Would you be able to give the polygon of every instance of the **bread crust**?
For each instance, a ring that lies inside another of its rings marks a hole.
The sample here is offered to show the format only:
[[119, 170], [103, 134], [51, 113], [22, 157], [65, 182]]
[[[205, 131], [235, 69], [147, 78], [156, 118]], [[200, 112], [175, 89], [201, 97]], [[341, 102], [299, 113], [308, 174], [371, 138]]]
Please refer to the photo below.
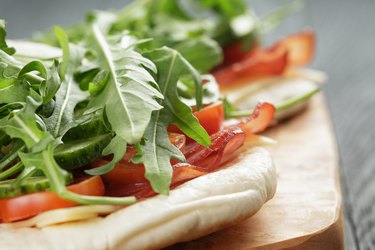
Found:
[[0, 241], [3, 249], [154, 249], [158, 249], [179, 242], [192, 240], [242, 221], [257, 212], [266, 201], [272, 198], [276, 190], [276, 171], [270, 154], [262, 148], [252, 148], [244, 151], [225, 165], [223, 169], [200, 177], [183, 184], [171, 191], [169, 196], [158, 195], [120, 210], [103, 218], [97, 218], [81, 222], [69, 223], [42, 228], [24, 228], [18, 229], [0, 228]]

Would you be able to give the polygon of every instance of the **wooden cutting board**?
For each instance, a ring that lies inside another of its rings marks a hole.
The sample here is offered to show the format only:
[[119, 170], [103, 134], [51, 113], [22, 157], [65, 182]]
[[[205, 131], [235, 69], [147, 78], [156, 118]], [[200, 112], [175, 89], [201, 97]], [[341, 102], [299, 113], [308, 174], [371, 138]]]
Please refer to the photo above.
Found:
[[274, 198], [264, 205], [258, 213], [244, 222], [225, 230], [220, 231], [194, 241], [175, 245], [176, 249], [310, 249], [343, 249], [342, 206], [338, 166], [338, 155], [330, 118], [325, 103], [323, 95], [319, 94], [313, 98], [308, 108], [297, 116], [268, 131], [267, 135], [277, 140], [279, 145], [271, 149], [278, 172], [278, 187]]

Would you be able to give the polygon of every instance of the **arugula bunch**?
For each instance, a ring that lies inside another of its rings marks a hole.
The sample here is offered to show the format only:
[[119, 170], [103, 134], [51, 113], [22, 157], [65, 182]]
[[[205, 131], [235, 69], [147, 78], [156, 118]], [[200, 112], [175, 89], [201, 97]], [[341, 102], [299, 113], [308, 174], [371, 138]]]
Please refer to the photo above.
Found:
[[[197, 103], [200, 107], [202, 100], [201, 78], [199, 74], [176, 50], [165, 48], [156, 50], [152, 49], [143, 54], [139, 48], [145, 41], [139, 40], [125, 32], [110, 34], [98, 17], [89, 21], [90, 33], [78, 44], [71, 44], [65, 32], [60, 28], [55, 28], [55, 34], [63, 53], [63, 57], [50, 61], [43, 61], [34, 60], [26, 64], [19, 62], [12, 56], [15, 50], [7, 45], [5, 38], [6, 33], [4, 22], [0, 22], [0, 138], [1, 146], [10, 148], [0, 159], [0, 181], [18, 173], [11, 183], [12, 188], [18, 188], [26, 181], [34, 176], [42, 176], [49, 181], [49, 189], [66, 199], [84, 204], [102, 203], [107, 204], [127, 204], [136, 201], [133, 197], [118, 198], [85, 196], [69, 192], [66, 187], [72, 180], [72, 175], [58, 164], [55, 158], [56, 148], [65, 143], [64, 138], [73, 130], [93, 118], [98, 119], [106, 128], [104, 133], [110, 133], [112, 139], [102, 153], [104, 155], [114, 154], [112, 162], [99, 168], [88, 170], [89, 174], [99, 175], [110, 171], [124, 155], [128, 144], [137, 145], [138, 153], [134, 161], [145, 165], [146, 176], [156, 192], [168, 194], [172, 170], [170, 162], [171, 158], [177, 158], [183, 162], [184, 156], [168, 141], [167, 128], [172, 122], [192, 138], [205, 145], [209, 145], [210, 141], [209, 136], [192, 114], [191, 108], [179, 99], [177, 85], [181, 77], [195, 82]], [[15, 159], [18, 163], [12, 165]]]
[[[118, 12], [93, 11], [87, 15], [87, 20], [100, 17], [100, 24], [111, 34], [117, 34], [129, 29], [139, 38], [153, 38], [143, 47], [156, 48], [166, 46], [176, 49], [201, 73], [206, 73], [222, 62], [222, 48], [235, 42], [242, 42], [244, 51], [249, 50], [261, 42], [262, 35], [274, 29], [292, 13], [302, 8], [302, 0], [295, 0], [260, 18], [251, 10], [244, 0], [233, 0], [229, 1], [215, 0], [136, 0]], [[83, 40], [89, 27], [87, 21], [65, 29], [74, 44]], [[36, 35], [36, 40], [56, 46], [58, 42], [52, 32]]]
[[[85, 156], [83, 160], [73, 159], [73, 163], [83, 165], [102, 156], [113, 155], [112, 162], [95, 169], [85, 170], [90, 175], [101, 175], [112, 170], [125, 154], [128, 143], [136, 146], [137, 154], [131, 161], [144, 164], [146, 176], [155, 192], [168, 194], [172, 175], [171, 158], [184, 161], [184, 156], [168, 140], [167, 127], [173, 123], [192, 139], [205, 146], [210, 145], [210, 138], [193, 115], [190, 106], [195, 106], [198, 110], [203, 104], [220, 98], [214, 77], [200, 74], [208, 72], [222, 61], [222, 47], [237, 41], [244, 41], [248, 50], [259, 41], [261, 32], [270, 30], [299, 5], [297, 1], [260, 20], [247, 8], [243, 0], [227, 1], [204, 0], [200, 1], [138, 0], [117, 13], [97, 11], [90, 13], [85, 22], [64, 30], [56, 27], [53, 33], [47, 33], [39, 37], [40, 41], [62, 47], [62, 57], [42, 60], [28, 56], [19, 61], [15, 49], [7, 45], [6, 38], [5, 21], [0, 21], [0, 181], [8, 179], [9, 190], [20, 190], [23, 184], [35, 177], [42, 177], [48, 184], [48, 188], [65, 199], [84, 204], [128, 204], [136, 201], [134, 197], [115, 198], [78, 195], [67, 190], [65, 186], [72, 182], [72, 174], [58, 157], [61, 148], [69, 148], [73, 151], [81, 146], [83, 141], [104, 139], [99, 153], [93, 157]], [[13, 196], [21, 193], [12, 191]], [[202, 86], [203, 78], [207, 84]], [[79, 154], [72, 155], [79, 158]]]
[[[117, 34], [129, 29], [139, 38], [153, 38], [142, 46], [143, 48], [152, 49], [167, 46], [178, 50], [200, 73], [205, 73], [222, 62], [222, 54], [221, 47], [241, 38], [249, 40], [257, 40], [256, 28], [254, 24], [257, 20], [256, 16], [247, 9], [244, 0], [229, 1], [215, 1], [207, 0], [201, 1], [191, 0], [187, 1], [151, 0], [140, 0], [135, 1], [118, 12], [112, 12], [96, 11], [92, 12], [87, 15], [87, 20], [96, 19], [100, 20], [101, 27], [105, 27], [109, 34]], [[65, 29], [74, 43], [80, 42], [84, 39], [86, 31], [90, 28], [87, 22]], [[57, 41], [52, 33], [38, 35], [37, 40], [57, 46]], [[235, 25], [239, 18], [245, 23], [246, 30], [239, 31]]]

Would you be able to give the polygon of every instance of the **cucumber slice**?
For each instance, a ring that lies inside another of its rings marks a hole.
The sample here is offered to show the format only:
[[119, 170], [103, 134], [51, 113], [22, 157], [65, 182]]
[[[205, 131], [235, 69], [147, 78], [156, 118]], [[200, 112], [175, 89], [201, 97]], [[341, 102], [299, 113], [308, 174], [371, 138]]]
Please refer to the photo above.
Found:
[[41, 177], [37, 176], [39, 177], [30, 177], [26, 179], [21, 183], [20, 187], [16, 188], [12, 185], [13, 179], [9, 180], [5, 180], [0, 182], [0, 198], [8, 198], [30, 193], [43, 191], [49, 188], [50, 186], [49, 180], [45, 177]]
[[[13, 182], [17, 179], [12, 179], [0, 181], [0, 198], [10, 198], [15, 197], [21, 195], [27, 194], [44, 191], [48, 190], [50, 187], [50, 183], [48, 178], [44, 176], [31, 176], [21, 182], [19, 186], [15, 186]], [[72, 177], [69, 173], [65, 178], [68, 183], [72, 180]]]
[[112, 137], [112, 134], [106, 134], [86, 139], [82, 139], [68, 142], [60, 145], [56, 147], [54, 154], [55, 159], [58, 164], [63, 168], [69, 171], [86, 165], [91, 162], [100, 158], [102, 151], [109, 143]]
[[78, 126], [72, 128], [66, 133], [62, 139], [64, 142], [68, 142], [73, 141], [80, 139], [85, 139], [95, 137], [99, 135], [102, 135], [109, 132], [109, 131], [105, 126], [103, 122], [102, 117], [97, 116], [83, 123]]
[[319, 86], [311, 80], [295, 77], [274, 77], [259, 81], [237, 89], [232, 89], [225, 93], [228, 101], [236, 108], [241, 111], [249, 111], [253, 109], [259, 101], [264, 101], [272, 103], [276, 108], [276, 119], [281, 120], [293, 115], [305, 107], [310, 97], [320, 90]]

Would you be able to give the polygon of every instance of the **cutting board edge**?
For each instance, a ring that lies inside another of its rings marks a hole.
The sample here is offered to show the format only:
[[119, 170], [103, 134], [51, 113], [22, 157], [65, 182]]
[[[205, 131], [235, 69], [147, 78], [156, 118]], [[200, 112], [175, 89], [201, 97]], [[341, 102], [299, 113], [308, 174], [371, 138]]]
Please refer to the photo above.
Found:
[[334, 168], [335, 170], [335, 182], [336, 204], [336, 210], [335, 215], [333, 221], [326, 226], [320, 229], [310, 233], [300, 236], [282, 241], [276, 242], [269, 244], [253, 248], [254, 249], [287, 249], [297, 247], [303, 247], [303, 245], [308, 244], [311, 239], [316, 238], [323, 237], [328, 231], [329, 233], [331, 229], [335, 229], [334, 232], [337, 233], [337, 237], [341, 242], [340, 246], [343, 246], [343, 210], [342, 189], [340, 179], [341, 174], [340, 169], [340, 162], [339, 151], [338, 147], [331, 117], [329, 113], [326, 99], [324, 93], [320, 92], [315, 96], [310, 101], [309, 105], [314, 105], [310, 102], [320, 102], [327, 109], [323, 109], [324, 115], [328, 124], [328, 129], [330, 132], [330, 139], [333, 143], [334, 160], [335, 164]]

